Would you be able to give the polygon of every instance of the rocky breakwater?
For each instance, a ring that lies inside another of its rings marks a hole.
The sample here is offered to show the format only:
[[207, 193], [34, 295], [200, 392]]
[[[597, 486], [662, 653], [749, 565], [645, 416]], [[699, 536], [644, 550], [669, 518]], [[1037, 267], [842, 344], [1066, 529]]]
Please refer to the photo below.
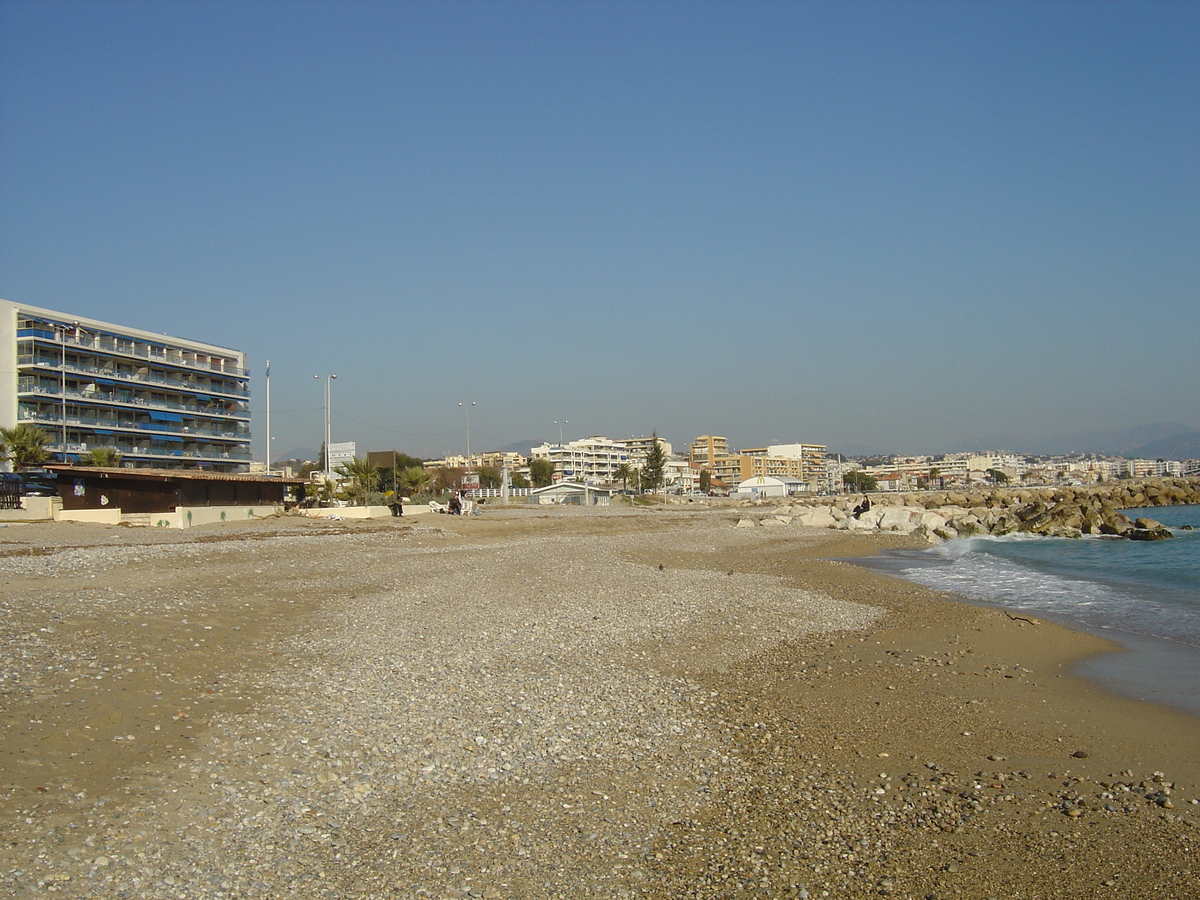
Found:
[[1093, 485], [1035, 488], [988, 488], [871, 495], [872, 508], [856, 517], [853, 512], [862, 496], [796, 499], [788, 506], [774, 508], [767, 517], [741, 516], [739, 527], [796, 525], [834, 528], [854, 532], [892, 532], [924, 537], [932, 542], [979, 535], [1003, 535], [1015, 532], [1058, 537], [1101, 535], [1139, 540], [1171, 538], [1171, 532], [1155, 519], [1140, 517], [1132, 520], [1120, 511], [1125, 509], [1200, 503], [1200, 478], [1179, 478], [1118, 481]]

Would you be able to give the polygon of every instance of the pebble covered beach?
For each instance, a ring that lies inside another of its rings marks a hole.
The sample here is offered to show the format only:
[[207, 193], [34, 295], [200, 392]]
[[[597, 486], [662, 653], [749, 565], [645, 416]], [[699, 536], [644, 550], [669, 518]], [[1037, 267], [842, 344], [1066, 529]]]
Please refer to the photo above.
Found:
[[171, 898], [1065, 897], [1192, 897], [1200, 879], [1199, 722], [1181, 713], [1111, 696], [1070, 675], [1071, 664], [1106, 644], [1030, 618], [955, 603], [930, 591], [831, 560], [904, 538], [848, 535], [819, 529], [743, 529], [729, 509], [545, 510], [489, 508], [480, 516], [331, 522], [289, 517], [180, 531], [42, 523], [0, 528], [0, 833], [0, 896]]

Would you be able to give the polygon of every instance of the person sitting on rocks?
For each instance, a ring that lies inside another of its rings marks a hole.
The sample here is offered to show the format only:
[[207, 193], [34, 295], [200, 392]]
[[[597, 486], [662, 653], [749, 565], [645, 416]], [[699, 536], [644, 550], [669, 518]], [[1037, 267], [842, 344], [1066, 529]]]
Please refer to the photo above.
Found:
[[854, 507], [852, 514], [853, 518], [857, 519], [871, 508], [871, 504], [868, 497], [864, 496], [862, 502]]

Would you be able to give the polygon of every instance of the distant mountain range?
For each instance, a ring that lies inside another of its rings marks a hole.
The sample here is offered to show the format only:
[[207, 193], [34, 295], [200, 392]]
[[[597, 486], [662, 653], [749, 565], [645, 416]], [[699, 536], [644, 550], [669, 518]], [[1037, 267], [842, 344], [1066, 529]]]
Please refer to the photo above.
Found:
[[1131, 458], [1178, 460], [1200, 459], [1200, 432], [1193, 431], [1149, 443], [1138, 447], [1135, 451], [1123, 454]]
[[499, 448], [491, 452], [504, 453], [516, 453], [527, 457], [531, 455], [532, 446], [539, 446], [546, 442], [544, 439], [524, 439]]
[[[1200, 446], [1200, 430], [1178, 422], [1152, 424], [1121, 430], [1071, 434], [1031, 442], [1011, 448], [1016, 451], [1039, 455], [1056, 455], [1074, 453], [1091, 453], [1138, 458], [1196, 458], [1195, 447]], [[1177, 453], [1186, 451], [1188, 447], [1194, 448], [1182, 456]]]
[[277, 455], [273, 461], [276, 462], [284, 462], [289, 460], [310, 461], [314, 461], [318, 459], [320, 454], [319, 450], [304, 448], [300, 448], [289, 451], [285, 454]]

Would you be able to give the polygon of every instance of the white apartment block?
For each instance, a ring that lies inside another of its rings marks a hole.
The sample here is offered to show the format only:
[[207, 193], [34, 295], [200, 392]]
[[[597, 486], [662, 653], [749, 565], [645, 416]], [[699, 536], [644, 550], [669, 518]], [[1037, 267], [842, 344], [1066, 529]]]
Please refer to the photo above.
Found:
[[[614, 439], [613, 443], [617, 444], [626, 448], [629, 454], [632, 464], [640, 465], [645, 460], [647, 452], [654, 441], [654, 437], [643, 436]], [[673, 457], [673, 449], [670, 443], [658, 437], [658, 443], [667, 458]]]
[[216, 472], [246, 472], [250, 462], [250, 393], [246, 354], [235, 350], [31, 306], [0, 300], [0, 427], [26, 423], [40, 426], [52, 437], [48, 448], [59, 462], [72, 462], [92, 448], [113, 447], [121, 453], [125, 466], [161, 468], [201, 468]]
[[531, 459], [548, 459], [554, 467], [555, 480], [591, 484], [611, 484], [619, 480], [615, 476], [616, 469], [624, 463], [635, 469], [639, 462], [632, 457], [627, 446], [602, 436], [597, 436], [561, 444], [547, 443], [531, 448]]
[[1133, 459], [1122, 461], [1119, 474], [1123, 477], [1179, 477], [1182, 472], [1182, 465], [1180, 461], [1166, 460]]
[[450, 455], [437, 460], [426, 461], [425, 467], [430, 469], [439, 468], [460, 468], [468, 470], [475, 470], [486, 467], [500, 471], [507, 467], [512, 471], [516, 471], [527, 466], [528, 460], [519, 453], [507, 451], [490, 451], [479, 453], [474, 453], [470, 456], [460, 455]]

